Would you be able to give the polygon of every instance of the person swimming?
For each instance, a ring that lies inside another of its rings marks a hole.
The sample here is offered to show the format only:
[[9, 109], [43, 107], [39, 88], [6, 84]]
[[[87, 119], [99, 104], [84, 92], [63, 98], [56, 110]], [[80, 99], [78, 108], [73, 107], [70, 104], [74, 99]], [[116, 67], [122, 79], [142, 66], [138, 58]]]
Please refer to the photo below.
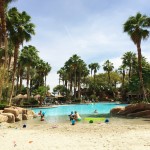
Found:
[[45, 119], [45, 113], [42, 113], [41, 116], [41, 121], [44, 121]]
[[96, 111], [95, 109], [94, 113], [98, 113], [97, 109]]
[[40, 110], [41, 111], [37, 114], [40, 116], [42, 115], [42, 111]]

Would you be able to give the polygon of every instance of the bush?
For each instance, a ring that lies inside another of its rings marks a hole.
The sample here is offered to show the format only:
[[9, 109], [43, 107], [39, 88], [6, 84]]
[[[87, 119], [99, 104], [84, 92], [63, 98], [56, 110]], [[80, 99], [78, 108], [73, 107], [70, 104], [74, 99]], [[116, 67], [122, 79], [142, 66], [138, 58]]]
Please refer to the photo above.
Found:
[[0, 104], [0, 110], [3, 110], [6, 106], [7, 108], [7, 104]]
[[32, 98], [27, 101], [23, 102], [23, 105], [27, 106], [28, 105], [38, 105], [38, 101], [33, 98]]
[[38, 105], [38, 101], [33, 98], [32, 97], [29, 101], [30, 104], [33, 105]]

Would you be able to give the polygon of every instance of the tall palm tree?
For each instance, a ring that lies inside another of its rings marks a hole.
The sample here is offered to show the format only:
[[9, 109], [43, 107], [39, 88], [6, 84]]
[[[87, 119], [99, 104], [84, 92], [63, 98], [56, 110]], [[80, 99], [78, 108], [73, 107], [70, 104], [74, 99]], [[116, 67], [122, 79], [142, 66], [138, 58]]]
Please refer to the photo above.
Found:
[[7, 47], [8, 49], [7, 45], [8, 41], [7, 40], [7, 36], [6, 29], [7, 31], [6, 26], [6, 12], [8, 4], [14, 0], [0, 0], [0, 47], [3, 46], [4, 46], [5, 54], [5, 67], [7, 63]]
[[31, 67], [34, 68], [36, 64], [39, 59], [38, 53], [37, 49], [33, 46], [29, 45], [30, 46], [26, 46], [22, 49], [20, 57], [21, 64], [27, 68], [27, 95], [29, 99], [29, 86], [30, 72]]
[[78, 78], [78, 99], [81, 99], [81, 84], [83, 83], [82, 80], [83, 78], [84, 80], [85, 76], [87, 76], [89, 72], [87, 74], [88, 69], [86, 64], [85, 63], [82, 59], [79, 59], [77, 72], [78, 76], [77, 74]]
[[71, 58], [70, 56], [69, 62], [70, 62], [73, 69], [74, 75], [74, 97], [76, 100], [76, 94], [77, 80], [77, 70], [80, 58], [78, 55], [74, 54]]
[[112, 72], [114, 67], [113, 64], [114, 63], [112, 63], [108, 60], [103, 64], [103, 68], [105, 72], [106, 71], [108, 75], [108, 82], [110, 86], [111, 81], [110, 74], [111, 70]]
[[91, 74], [91, 78], [92, 76], [92, 72], [94, 69], [93, 63], [92, 63], [87, 66], [89, 67]]
[[136, 61], [136, 54], [130, 51], [128, 52], [127, 52], [123, 55], [122, 60], [123, 66], [124, 66], [128, 67], [129, 73], [128, 72], [129, 81], [132, 75], [134, 70], [133, 69], [135, 65]]
[[147, 30], [150, 26], [150, 17], [145, 16], [147, 15], [142, 15], [142, 14], [138, 12], [136, 15], [137, 16], [132, 16], [128, 18], [128, 19], [124, 24], [124, 32], [127, 32], [131, 39], [133, 41], [137, 48], [138, 56], [138, 61], [139, 73], [140, 85], [140, 89], [142, 93], [144, 99], [146, 99], [146, 95], [144, 87], [142, 72], [142, 66], [141, 59], [142, 61], [141, 46], [141, 41], [147, 39], [149, 36], [149, 31]]
[[97, 63], [93, 63], [94, 76], [94, 85], [95, 83], [95, 76], [97, 72], [98, 69], [99, 71], [100, 65]]
[[61, 68], [59, 68], [61, 69], [57, 71], [57, 74], [59, 74], [59, 84], [60, 86], [60, 82], [62, 79], [64, 85], [64, 78], [65, 68], [63, 67]]
[[24, 41], [28, 42], [31, 38], [31, 35], [35, 35], [34, 28], [35, 27], [33, 23], [31, 23], [31, 18], [24, 10], [22, 13], [18, 12], [17, 8], [14, 7], [9, 10], [7, 16], [7, 27], [9, 36], [11, 39], [15, 47], [14, 54], [14, 64], [13, 71], [12, 86], [10, 98], [9, 103], [9, 105], [11, 105], [11, 101], [13, 94], [14, 88], [14, 84], [16, 72], [16, 68], [18, 56], [19, 48], [21, 44], [23, 44]]
[[[51, 68], [50, 63], [49, 65], [47, 61], [44, 66], [44, 72], [45, 84], [45, 89], [47, 85], [46, 84], [46, 78], [49, 72], [51, 71], [52, 67]], [[47, 94], [47, 90], [46, 93], [44, 94]]]
[[8, 4], [14, 0], [0, 0], [0, 49], [1, 47], [4, 51], [4, 57], [5, 57], [3, 65], [4, 69], [2, 69], [3, 71], [1, 80], [0, 95], [0, 100], [1, 98], [2, 90], [4, 85], [6, 81], [5, 77], [7, 74], [7, 68], [8, 70], [7, 66], [8, 58], [7, 60], [8, 55], [7, 57], [8, 53], [8, 43], [6, 25], [6, 12]]

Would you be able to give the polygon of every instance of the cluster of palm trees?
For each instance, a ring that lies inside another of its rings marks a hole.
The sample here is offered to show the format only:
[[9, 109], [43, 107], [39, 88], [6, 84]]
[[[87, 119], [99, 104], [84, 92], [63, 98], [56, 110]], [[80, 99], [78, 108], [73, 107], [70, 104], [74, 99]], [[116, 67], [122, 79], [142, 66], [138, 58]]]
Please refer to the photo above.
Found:
[[[19, 92], [21, 93], [22, 84], [22, 80], [25, 79], [27, 80], [27, 92], [28, 98], [32, 92], [28, 90], [31, 89], [35, 89], [39, 87], [40, 86], [46, 86], [46, 77], [51, 70], [51, 66], [46, 62], [41, 59], [38, 54], [38, 50], [33, 46], [32, 45], [26, 46], [23, 47], [21, 51], [20, 50], [20, 46], [25, 42], [27, 42], [31, 40], [32, 35], [36, 34], [35, 33], [35, 25], [31, 22], [31, 18], [25, 11], [21, 12], [18, 11], [15, 7], [8, 10], [7, 7], [10, 1], [12, 0], [0, 0], [0, 42], [1, 62], [0, 66], [2, 73], [1, 72], [0, 99], [1, 99], [3, 92], [2, 94], [3, 89], [7, 86], [11, 86], [10, 90], [10, 94], [9, 105], [11, 105], [11, 101], [14, 94]], [[15, 89], [15, 82], [17, 82], [16, 87]], [[29, 86], [29, 82], [30, 84], [30, 89]]]
[[[66, 82], [65, 86], [67, 90], [67, 88], [68, 84], [70, 88], [68, 89], [71, 93], [72, 91], [72, 84], [74, 87], [74, 98], [76, 98], [76, 89], [78, 89], [78, 98], [81, 98], [81, 87], [83, 88], [85, 84], [87, 89], [92, 91], [95, 96], [100, 94], [102, 88], [106, 94], [106, 89], [112, 90], [111, 91], [115, 97], [115, 92], [117, 88], [117, 82], [121, 86], [117, 89], [121, 91], [122, 98], [125, 98], [127, 92], [133, 92], [140, 93], [137, 95], [140, 95], [140, 99], [145, 100], [149, 99], [150, 87], [150, 82], [149, 77], [150, 65], [142, 55], [141, 50], [141, 41], [147, 39], [149, 36], [149, 32], [148, 28], [150, 27], [150, 17], [145, 16], [147, 15], [142, 15], [141, 13], [137, 13], [136, 16], [132, 16], [128, 18], [128, 19], [124, 24], [124, 32], [127, 32], [131, 39], [133, 41], [137, 48], [137, 56], [136, 58], [136, 54], [130, 51], [124, 54], [122, 58], [122, 65], [115, 71], [113, 71], [114, 67], [112, 63], [108, 60], [103, 64], [103, 68], [106, 72], [107, 74], [107, 78], [105, 78], [106, 74], [104, 73], [97, 75], [96, 74], [97, 71], [100, 67], [98, 63], [92, 63], [88, 65], [89, 68], [90, 69], [87, 68], [85, 63], [83, 63], [83, 60], [81, 61], [80, 57], [76, 55], [73, 55], [58, 72], [60, 76], [60, 80], [61, 79]], [[89, 69], [91, 70], [91, 77], [87, 76], [89, 75]], [[92, 71], [94, 71], [94, 75], [92, 80]], [[103, 81], [99, 79], [102, 77]]]

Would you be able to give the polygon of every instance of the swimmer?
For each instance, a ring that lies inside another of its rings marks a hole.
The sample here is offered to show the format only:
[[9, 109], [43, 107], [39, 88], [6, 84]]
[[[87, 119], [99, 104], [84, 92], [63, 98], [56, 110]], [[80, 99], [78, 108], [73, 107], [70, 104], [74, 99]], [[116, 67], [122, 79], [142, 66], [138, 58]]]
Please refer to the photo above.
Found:
[[41, 111], [37, 114], [40, 116], [42, 115], [42, 111], [40, 110]]
[[95, 109], [94, 113], [98, 113], [97, 109], [96, 111]]

